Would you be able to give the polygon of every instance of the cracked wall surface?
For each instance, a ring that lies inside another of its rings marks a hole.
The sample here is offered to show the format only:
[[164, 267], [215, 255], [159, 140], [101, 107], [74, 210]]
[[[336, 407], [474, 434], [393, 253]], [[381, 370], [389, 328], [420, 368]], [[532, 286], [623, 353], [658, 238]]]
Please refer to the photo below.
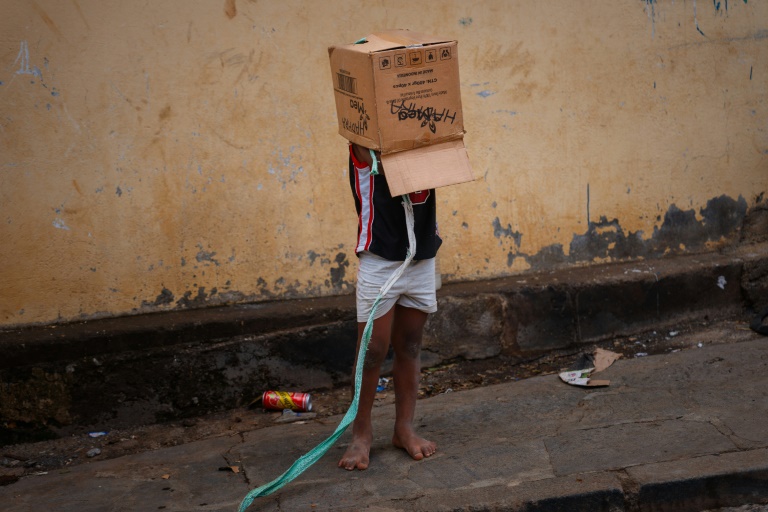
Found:
[[406, 28], [458, 39], [467, 147], [477, 181], [438, 190], [438, 219], [444, 242], [439, 259], [444, 282], [493, 278], [534, 270], [713, 250], [733, 237], [768, 189], [768, 64], [768, 6], [763, 2], [732, 2], [724, 6], [665, 1], [576, 5], [571, 2], [445, 2], [439, 10], [415, 2], [332, 2], [170, 1], [138, 8], [125, 2], [91, 0], [19, 2], [0, 0], [0, 209], [0, 283], [0, 327], [51, 323], [204, 306], [353, 293], [356, 268], [354, 205], [348, 188], [346, 142], [338, 135], [326, 48], [386, 28]]

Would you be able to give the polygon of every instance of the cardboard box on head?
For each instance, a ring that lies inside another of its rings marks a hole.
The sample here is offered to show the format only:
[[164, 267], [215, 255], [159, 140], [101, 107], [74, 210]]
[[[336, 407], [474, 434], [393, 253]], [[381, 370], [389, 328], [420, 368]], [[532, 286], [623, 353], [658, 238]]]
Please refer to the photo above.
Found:
[[351, 142], [381, 152], [388, 185], [393, 196], [470, 181], [474, 179], [463, 140], [464, 133], [458, 64], [457, 41], [439, 38], [406, 30], [392, 30], [372, 34], [355, 43], [330, 46], [329, 52], [340, 134]]

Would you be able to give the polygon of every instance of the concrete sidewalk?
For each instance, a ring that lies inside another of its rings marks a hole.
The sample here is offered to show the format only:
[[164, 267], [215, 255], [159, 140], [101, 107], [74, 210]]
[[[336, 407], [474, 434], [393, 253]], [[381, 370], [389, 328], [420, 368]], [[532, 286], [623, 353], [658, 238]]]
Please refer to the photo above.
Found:
[[[569, 386], [553, 375], [461, 392], [447, 393], [418, 402], [417, 421], [421, 433], [439, 444], [436, 456], [417, 463], [389, 443], [395, 408], [390, 404], [374, 408], [375, 440], [370, 469], [361, 473], [340, 470], [335, 465], [349, 439], [349, 431], [320, 461], [279, 492], [255, 501], [249, 511], [297, 510], [446, 511], [462, 510], [553, 511], [694, 511], [750, 503], [768, 503], [768, 339], [744, 329], [737, 343], [697, 345], [697, 334], [690, 334], [683, 351], [616, 362], [598, 377], [612, 381], [609, 387], [588, 389]], [[339, 415], [321, 422], [295, 423], [104, 461], [94, 462], [43, 475], [27, 477], [0, 490], [3, 511], [235, 511], [248, 491], [277, 477], [298, 458], [330, 434], [341, 419]], [[228, 466], [237, 466], [239, 473], [219, 469]]]

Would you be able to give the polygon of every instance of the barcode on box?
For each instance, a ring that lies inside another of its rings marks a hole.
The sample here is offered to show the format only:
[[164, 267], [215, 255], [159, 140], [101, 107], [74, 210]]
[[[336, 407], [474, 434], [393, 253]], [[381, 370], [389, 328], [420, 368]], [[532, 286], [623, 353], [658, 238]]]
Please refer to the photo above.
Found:
[[337, 72], [338, 86], [339, 89], [352, 94], [357, 94], [356, 80], [354, 77], [348, 76]]

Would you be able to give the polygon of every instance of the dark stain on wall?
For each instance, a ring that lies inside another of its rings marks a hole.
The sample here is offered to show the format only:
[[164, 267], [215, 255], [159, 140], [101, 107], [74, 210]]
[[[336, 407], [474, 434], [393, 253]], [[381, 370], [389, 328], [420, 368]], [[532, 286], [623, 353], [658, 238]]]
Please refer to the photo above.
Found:
[[[643, 257], [657, 257], [669, 252], [675, 253], [697, 251], [705, 248], [707, 242], [718, 242], [736, 234], [747, 214], [747, 201], [741, 196], [737, 199], [722, 195], [708, 201], [705, 207], [699, 210], [700, 221], [694, 209], [682, 210], [674, 204], [670, 205], [659, 226], [654, 227], [653, 235], [646, 240], [642, 231], [626, 231], [622, 228], [618, 219], [608, 219], [603, 216], [596, 222], [590, 221], [586, 233], [573, 236], [567, 257], [561, 244], [554, 244], [543, 248], [539, 253], [532, 255], [510, 252], [508, 256], [509, 265], [517, 257], [523, 257], [534, 270], [572, 263], [583, 262], [609, 258], [615, 260]], [[493, 223], [494, 235], [498, 237], [500, 223], [497, 218]]]
[[330, 269], [330, 282], [334, 289], [341, 289], [345, 286], [344, 276], [345, 278], [346, 269], [349, 265], [349, 259], [348, 261], [344, 252], [338, 252], [335, 258], [336, 267]]
[[[176, 299], [174, 292], [164, 287], [154, 300], [144, 300], [134, 312], [150, 312], [159, 310], [203, 308], [269, 300], [286, 300], [327, 295], [330, 288], [336, 295], [354, 289], [354, 282], [347, 279], [347, 272], [350, 262], [344, 252], [337, 252], [333, 259], [323, 254], [319, 254], [314, 251], [309, 251], [306, 256], [310, 266], [318, 262], [323, 266], [329, 265], [329, 277], [320, 283], [294, 281], [290, 282], [284, 277], [277, 278], [271, 285], [263, 277], [256, 280], [256, 292], [248, 294], [231, 289], [232, 281], [227, 281], [221, 290], [214, 286], [209, 293], [206, 287], [200, 287], [195, 283], [188, 290], [180, 292], [180, 298]], [[218, 262], [214, 257], [216, 252], [205, 252], [199, 244], [200, 251], [195, 259], [205, 264], [210, 261], [218, 266]]]
[[[722, 195], [709, 200], [703, 208], [683, 210], [673, 203], [663, 216], [659, 215], [650, 238], [641, 231], [626, 231], [618, 220], [602, 216], [598, 220], [589, 222], [585, 233], [573, 235], [567, 253], [561, 244], [546, 245], [536, 255], [520, 252], [523, 233], [514, 231], [511, 224], [504, 225], [498, 216], [492, 222], [493, 235], [507, 254], [507, 265], [511, 268], [518, 257], [529, 263], [531, 271], [548, 270], [573, 264], [608, 260], [615, 261], [639, 258], [654, 258], [668, 254], [685, 253], [707, 250], [707, 243], [724, 243], [749, 227], [748, 203], [741, 195], [736, 199]], [[209, 291], [194, 284], [191, 289], [180, 293], [180, 298], [165, 286], [153, 301], [143, 301], [137, 311], [147, 312], [160, 310], [198, 308], [270, 300], [287, 300], [332, 294], [342, 294], [354, 289], [354, 276], [347, 276], [350, 261], [344, 252], [338, 251], [334, 257], [308, 250], [306, 257], [308, 265], [328, 266], [329, 277], [321, 282], [288, 282], [283, 276], [270, 284], [263, 278], [257, 279], [255, 292], [245, 293], [231, 289], [231, 281], [221, 289], [213, 288]], [[196, 260], [204, 265], [219, 265], [214, 251], [206, 251], [199, 243]], [[763, 204], [763, 194], [755, 195], [755, 210]], [[755, 216], [753, 232], [761, 231], [759, 219]]]
[[224, 12], [228, 19], [233, 19], [237, 14], [236, 0], [225, 0]]
[[515, 244], [519, 249], [521, 242], [522, 234], [518, 232], [513, 232], [512, 229], [511, 224], [507, 224], [506, 228], [502, 227], [500, 221], [498, 217], [496, 217], [493, 222], [494, 233], [494, 237], [501, 239], [501, 237], [512, 238]]
[[161, 306], [165, 306], [173, 303], [175, 297], [173, 293], [168, 289], [164, 287], [160, 293], [156, 298], [154, 302], [144, 301], [142, 303], [142, 307]]
[[[177, 302], [177, 306], [183, 308], [190, 308], [206, 306], [209, 299], [209, 295], [206, 291], [206, 287], [198, 287], [197, 294], [194, 298], [191, 291], [186, 291], [182, 297]], [[216, 287], [211, 290], [210, 297], [217, 293]]]
[[196, 260], [201, 263], [208, 262], [212, 262], [216, 267], [220, 265], [218, 260], [213, 257], [218, 253], [211, 251], [205, 251], [200, 243], [198, 246], [199, 250], [196, 256]]

